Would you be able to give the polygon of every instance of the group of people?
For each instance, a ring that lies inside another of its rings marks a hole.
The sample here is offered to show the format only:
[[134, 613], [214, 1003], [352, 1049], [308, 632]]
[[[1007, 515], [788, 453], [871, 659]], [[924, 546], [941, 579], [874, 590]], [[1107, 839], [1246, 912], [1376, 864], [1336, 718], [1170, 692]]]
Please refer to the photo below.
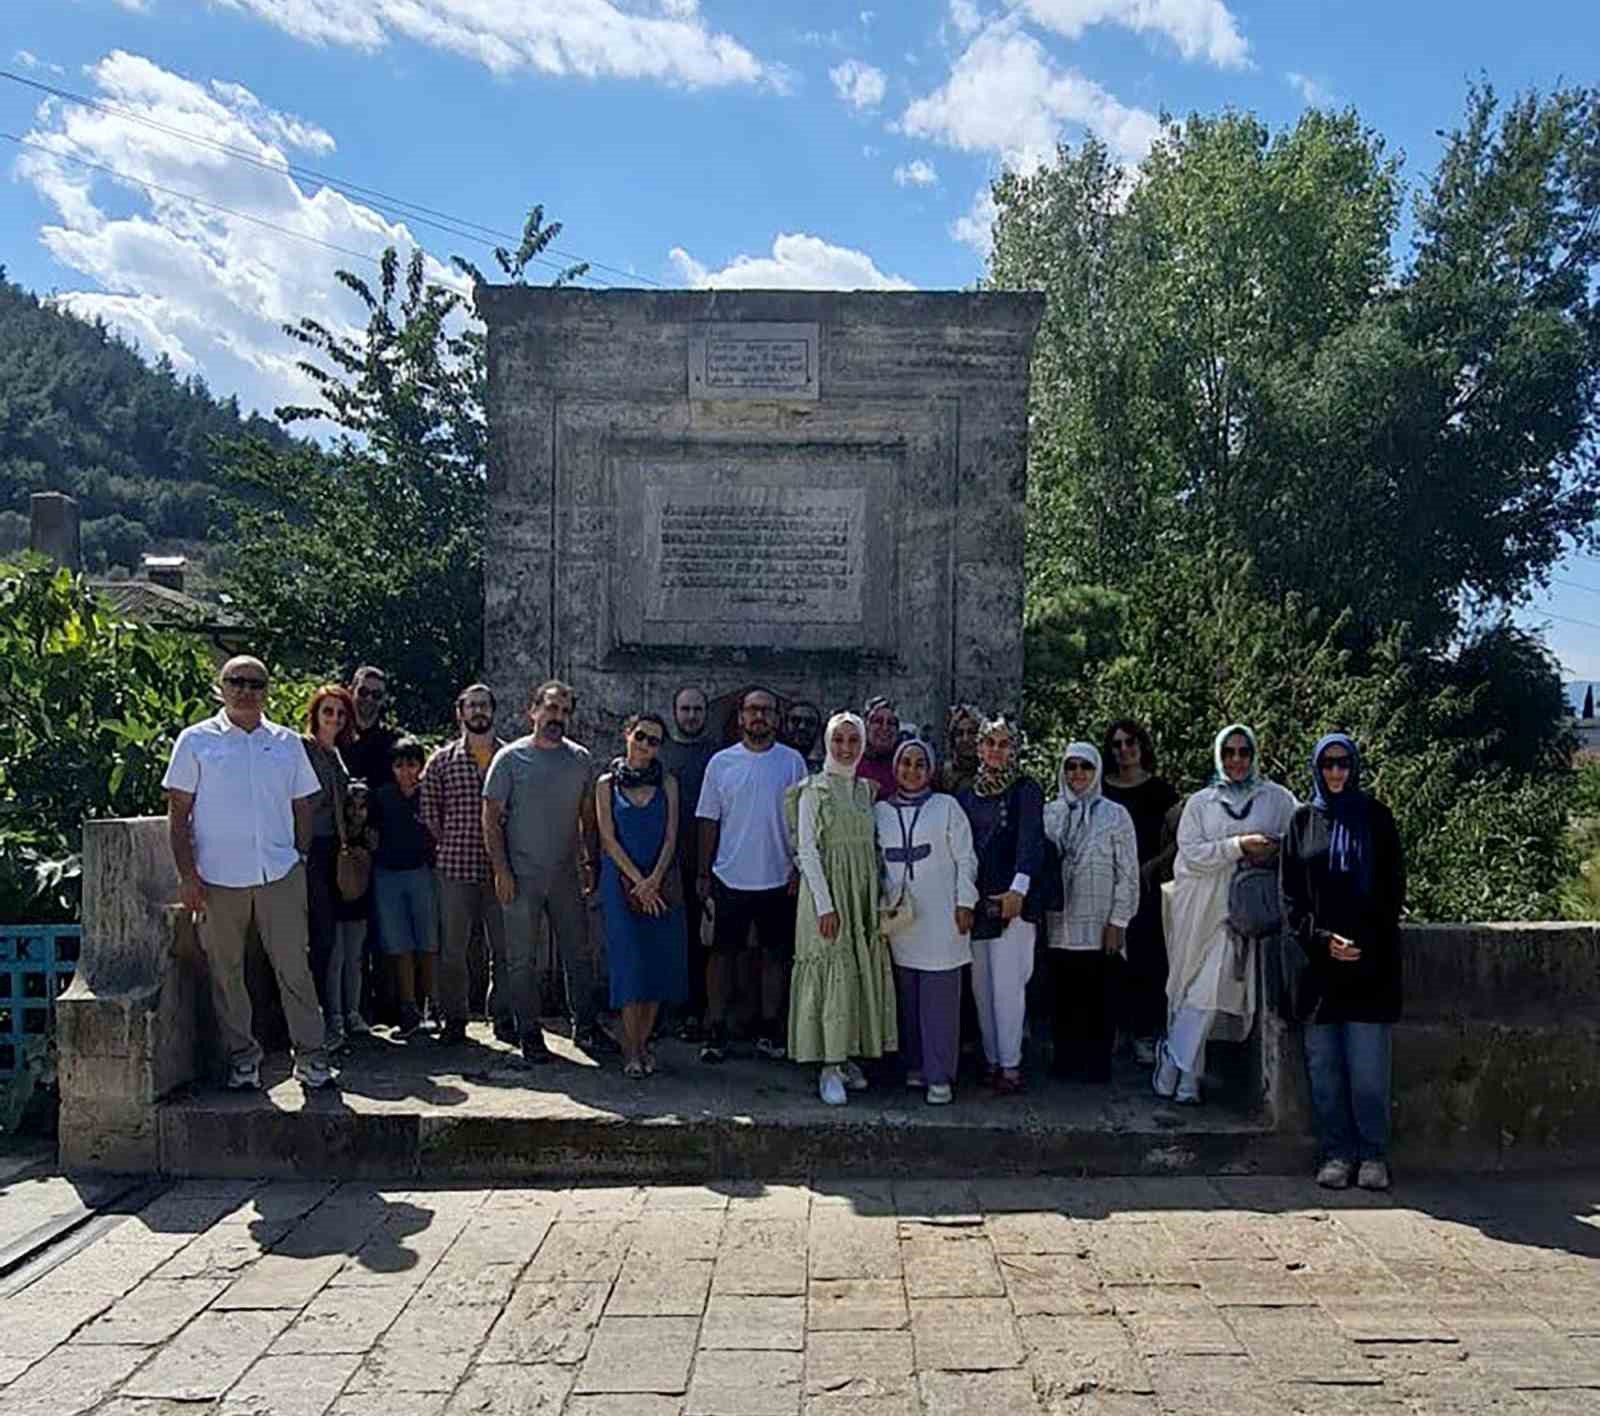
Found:
[[[1361, 788], [1360, 752], [1342, 733], [1316, 744], [1307, 802], [1260, 774], [1255, 735], [1241, 723], [1217, 734], [1212, 782], [1186, 799], [1157, 770], [1150, 733], [1130, 719], [1064, 749], [1051, 796], [1023, 770], [1020, 726], [967, 704], [950, 709], [939, 749], [882, 697], [830, 717], [755, 687], [737, 700], [737, 741], [721, 747], [699, 688], [680, 688], [667, 715], [643, 711], [626, 720], [620, 752], [601, 767], [569, 734], [573, 690], [554, 678], [533, 690], [525, 737], [498, 739], [494, 691], [473, 683], [456, 698], [457, 738], [431, 754], [384, 723], [387, 678], [373, 666], [315, 693], [302, 736], [263, 718], [266, 666], [239, 656], [219, 673], [220, 713], [180, 733], [165, 782], [182, 902], [197, 913], [232, 1087], [258, 1086], [260, 1059], [242, 967], [252, 921], [277, 976], [300, 1080], [312, 1088], [331, 1080], [330, 1055], [368, 1029], [361, 1000], [380, 985], [397, 1039], [416, 1037], [431, 1009], [441, 1044], [467, 1041], [470, 940], [484, 940], [493, 1033], [529, 1067], [549, 1063], [534, 926], [547, 922], [578, 1047], [620, 1053], [624, 1073], [642, 1081], [658, 1068], [653, 1040], [670, 1027], [715, 1065], [745, 1036], [759, 1056], [816, 1066], [820, 1101], [843, 1106], [895, 1057], [901, 1077], [935, 1106], [953, 1100], [965, 1031], [981, 1051], [983, 1084], [999, 1097], [1022, 1092], [1028, 1013], [1049, 1018], [1051, 1073], [1072, 1083], [1107, 1084], [1119, 1030], [1160, 1098], [1200, 1105], [1208, 1041], [1247, 1037], [1255, 1022], [1259, 948], [1279, 949], [1288, 1004], [1303, 1023], [1323, 1185], [1388, 1185], [1389, 1030], [1400, 1010], [1399, 927], [1405, 876], [1392, 816]], [[598, 902], [614, 1035], [602, 1026], [588, 904]]]

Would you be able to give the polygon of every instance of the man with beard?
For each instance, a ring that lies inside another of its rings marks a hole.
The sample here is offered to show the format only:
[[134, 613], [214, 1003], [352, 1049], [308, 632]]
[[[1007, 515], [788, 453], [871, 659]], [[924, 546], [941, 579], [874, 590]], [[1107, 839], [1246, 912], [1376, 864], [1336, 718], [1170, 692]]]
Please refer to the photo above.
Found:
[[856, 769], [856, 775], [874, 782], [878, 788], [878, 800], [886, 800], [896, 792], [893, 764], [894, 754], [899, 743], [900, 721], [896, 706], [885, 696], [876, 696], [867, 701], [862, 715], [867, 729], [865, 749]]
[[483, 831], [497, 898], [504, 913], [511, 1002], [524, 1062], [536, 1065], [550, 1060], [538, 1013], [543, 980], [534, 975], [534, 923], [542, 912], [548, 919], [554, 947], [564, 974], [574, 1042], [583, 1050], [617, 1047], [597, 1025], [592, 962], [587, 948], [588, 926], [583, 894], [593, 894], [597, 864], [589, 848], [597, 837], [590, 752], [565, 736], [573, 702], [573, 689], [554, 678], [536, 687], [528, 710], [532, 732], [504, 746], [495, 754], [482, 788]]
[[760, 955], [760, 1025], [755, 1046], [759, 1055], [775, 1060], [785, 1057], [787, 1008], [786, 989], [794, 949], [796, 869], [784, 811], [785, 792], [808, 776], [803, 757], [776, 737], [777, 699], [770, 691], [758, 688], [747, 690], [740, 702], [741, 741], [715, 754], [708, 764], [696, 811], [699, 828], [699, 893], [714, 903], [714, 937], [706, 971], [706, 1030], [700, 1056], [705, 1063], [721, 1062], [727, 1054], [727, 1019], [738, 961], [754, 928]]
[[469, 1000], [469, 953], [474, 930], [481, 927], [488, 942], [488, 1009], [497, 1039], [516, 1042], [506, 967], [504, 917], [494, 892], [482, 824], [483, 783], [495, 753], [506, 744], [493, 733], [496, 698], [487, 684], [475, 683], [462, 690], [454, 703], [461, 737], [431, 755], [420, 782], [420, 816], [436, 844], [436, 884], [442, 930], [437, 983], [443, 1021], [439, 1042], [453, 1046], [465, 1042]]
[[699, 687], [683, 686], [674, 696], [668, 737], [657, 754], [664, 770], [678, 777], [680, 806], [676, 866], [680, 871], [685, 905], [689, 993], [678, 1034], [687, 1041], [698, 1041], [705, 1008], [705, 952], [700, 935], [705, 903], [698, 892], [698, 824], [693, 807], [698, 802], [708, 762], [716, 748], [706, 731], [707, 697]]
[[351, 678], [350, 691], [357, 707], [353, 741], [349, 747], [340, 750], [351, 777], [365, 780], [371, 793], [375, 794], [380, 787], [394, 781], [391, 758], [392, 747], [402, 734], [384, 722], [388, 693], [386, 674], [378, 667], [367, 665], [357, 669]]
[[818, 706], [804, 701], [797, 701], [791, 705], [785, 717], [783, 740], [802, 755], [811, 773], [821, 771], [825, 755], [821, 743], [822, 716]]

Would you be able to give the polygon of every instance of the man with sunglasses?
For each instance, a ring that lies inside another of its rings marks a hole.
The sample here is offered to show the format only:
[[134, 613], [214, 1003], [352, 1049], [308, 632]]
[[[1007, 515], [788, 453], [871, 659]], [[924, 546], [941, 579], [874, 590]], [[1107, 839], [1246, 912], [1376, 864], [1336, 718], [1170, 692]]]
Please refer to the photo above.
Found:
[[229, 1089], [258, 1088], [262, 1049], [253, 1032], [253, 1011], [244, 973], [248, 930], [253, 921], [277, 980], [294, 1053], [294, 1075], [306, 1088], [321, 1088], [331, 1080], [324, 1043], [324, 1024], [308, 959], [308, 897], [304, 863], [312, 832], [313, 803], [322, 788], [296, 733], [265, 718], [263, 710], [269, 679], [264, 663], [251, 656], [235, 656], [225, 664], [218, 677], [219, 713], [180, 732], [162, 785], [168, 794], [169, 837], [179, 877], [180, 902], [192, 913], [208, 963], [217, 1024], [228, 1059]]
[[388, 700], [387, 679], [383, 669], [366, 664], [357, 669], [351, 679], [350, 690], [356, 706], [353, 743], [341, 752], [351, 775], [365, 780], [374, 795], [382, 785], [394, 782], [391, 758], [392, 748], [402, 734], [384, 721]]

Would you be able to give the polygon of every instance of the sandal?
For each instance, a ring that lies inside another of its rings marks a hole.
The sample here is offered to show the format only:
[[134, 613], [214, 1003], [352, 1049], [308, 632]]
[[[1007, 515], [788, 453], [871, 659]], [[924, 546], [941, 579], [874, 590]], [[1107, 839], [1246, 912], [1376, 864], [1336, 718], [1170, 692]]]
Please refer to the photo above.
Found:
[[623, 1066], [623, 1074], [631, 1080], [643, 1080], [647, 1074], [644, 1064], [637, 1059], [631, 1059]]
[[1008, 1071], [997, 1068], [992, 1085], [997, 1096], [1012, 1096], [1024, 1092], [1024, 1081], [1020, 1071]]
[[641, 1062], [645, 1076], [653, 1076], [657, 1069], [658, 1063], [655, 1053], [650, 1049], [646, 1049], [642, 1055]]

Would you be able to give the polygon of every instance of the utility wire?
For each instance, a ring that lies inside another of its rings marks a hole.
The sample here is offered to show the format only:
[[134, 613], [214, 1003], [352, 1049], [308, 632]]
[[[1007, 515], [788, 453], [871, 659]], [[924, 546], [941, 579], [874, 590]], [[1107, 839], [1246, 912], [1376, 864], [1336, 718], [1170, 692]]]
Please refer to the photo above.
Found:
[[[405, 218], [490, 247], [502, 242], [519, 243], [522, 236], [387, 194], [378, 189], [341, 179], [285, 160], [281, 163], [269, 162], [242, 148], [206, 137], [116, 105], [6, 70], [0, 70], [0, 78], [213, 150], [273, 173], [311, 179], [343, 194], [381, 201]], [[568, 260], [665, 289], [665, 283], [552, 246], [545, 249]], [[541, 264], [560, 271], [566, 268], [553, 261], [534, 257]]]

